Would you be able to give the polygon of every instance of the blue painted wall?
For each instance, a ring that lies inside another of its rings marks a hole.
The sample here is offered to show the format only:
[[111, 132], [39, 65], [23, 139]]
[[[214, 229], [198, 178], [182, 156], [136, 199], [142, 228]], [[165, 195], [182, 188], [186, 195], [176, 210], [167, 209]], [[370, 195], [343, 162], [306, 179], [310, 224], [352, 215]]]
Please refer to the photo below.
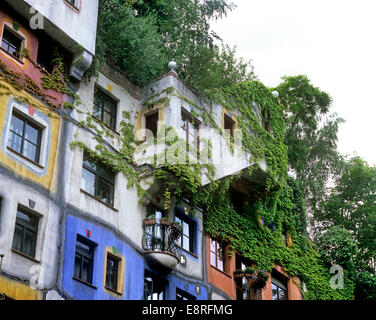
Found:
[[[115, 237], [112, 233], [92, 223], [80, 219], [71, 215], [66, 215], [64, 257], [62, 277], [62, 287], [65, 293], [75, 299], [92, 300], [104, 300], [113, 299], [138, 300], [143, 299], [143, 291], [144, 261], [142, 256], [129, 246]], [[118, 253], [124, 257], [125, 261], [125, 275], [123, 292], [123, 296], [118, 298], [115, 297], [104, 290], [104, 265], [105, 261], [106, 247], [114, 247], [118, 248]], [[77, 234], [78, 234], [88, 239], [96, 244], [94, 252], [93, 280], [92, 285], [98, 288], [95, 289], [72, 278], [74, 273], [74, 262]], [[91, 230], [91, 238], [86, 237], [86, 230]]]

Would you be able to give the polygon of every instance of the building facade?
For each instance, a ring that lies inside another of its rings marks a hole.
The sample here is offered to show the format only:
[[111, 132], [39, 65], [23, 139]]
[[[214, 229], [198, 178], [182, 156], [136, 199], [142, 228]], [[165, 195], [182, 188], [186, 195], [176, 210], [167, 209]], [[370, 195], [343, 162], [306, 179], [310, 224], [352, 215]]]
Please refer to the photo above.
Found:
[[[251, 154], [244, 152], [236, 134], [239, 125], [236, 114], [218, 104], [210, 104], [181, 81], [172, 63], [169, 73], [141, 88], [129, 82], [125, 75], [113, 66], [104, 65], [98, 77], [81, 81], [95, 53], [95, 36], [98, 1], [45, 1], [41, 6], [39, 1], [8, 1], [0, 10], [0, 24], [2, 44], [0, 52], [0, 122], [2, 126], [0, 161], [0, 253], [2, 257], [0, 280], [0, 294], [9, 299], [162, 300], [279, 299], [302, 299], [301, 283], [298, 278], [291, 277], [276, 264], [262, 287], [255, 289], [246, 273], [236, 272], [256, 266], [236, 252], [231, 252], [226, 242], [209, 234], [205, 228], [206, 211], [192, 204], [189, 197], [171, 198], [155, 173], [164, 163], [178, 163], [183, 153], [185, 162], [200, 163], [208, 161], [215, 166], [215, 181], [234, 175], [238, 176], [232, 184], [235, 209], [243, 205], [242, 194], [252, 193], [254, 186], [266, 193], [268, 176], [266, 160], [250, 162]], [[270, 131], [256, 103], [249, 107], [258, 117], [265, 130]], [[29, 23], [33, 17], [44, 20], [44, 30], [34, 30]], [[198, 176], [204, 186], [212, 183], [209, 174]], [[199, 110], [209, 110], [213, 121], [208, 121]], [[257, 164], [258, 170], [251, 176], [246, 169]], [[183, 152], [179, 156], [180, 145], [170, 141], [183, 141]], [[232, 144], [223, 139], [222, 130], [226, 131]], [[285, 239], [287, 246], [293, 240], [287, 232]], [[51, 42], [56, 46], [59, 56], [51, 47]], [[65, 72], [69, 79], [61, 77]]]

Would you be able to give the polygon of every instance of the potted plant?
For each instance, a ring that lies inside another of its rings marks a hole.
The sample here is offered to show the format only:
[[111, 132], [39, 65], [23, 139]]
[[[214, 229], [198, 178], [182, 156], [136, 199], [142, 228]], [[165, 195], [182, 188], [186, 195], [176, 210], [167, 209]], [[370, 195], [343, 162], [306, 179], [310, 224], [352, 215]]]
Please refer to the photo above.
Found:
[[145, 220], [144, 218], [144, 225], [151, 225], [156, 224], [156, 215], [152, 215], [148, 216]]
[[256, 274], [256, 279], [252, 286], [255, 290], [259, 290], [265, 287], [267, 281], [269, 277], [269, 274], [266, 272], [262, 270], [258, 270]]
[[244, 270], [240, 269], [236, 269], [235, 271], [234, 269], [234, 278], [240, 278], [244, 276]]
[[246, 267], [244, 271], [246, 277], [248, 278], [252, 278], [254, 275], [255, 269], [250, 267]]
[[162, 217], [160, 223], [163, 225], [170, 225], [171, 223], [166, 217]]

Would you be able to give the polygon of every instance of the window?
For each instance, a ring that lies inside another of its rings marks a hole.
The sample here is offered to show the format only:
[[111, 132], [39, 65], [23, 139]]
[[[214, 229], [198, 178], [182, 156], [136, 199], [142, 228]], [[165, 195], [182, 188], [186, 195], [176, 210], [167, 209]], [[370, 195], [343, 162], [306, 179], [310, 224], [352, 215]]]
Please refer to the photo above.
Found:
[[177, 243], [184, 249], [189, 252], [194, 253], [194, 237], [195, 222], [190, 219], [191, 218], [186, 217], [184, 213], [180, 213], [178, 208], [175, 208], [175, 221], [179, 223], [182, 227], [182, 235], [177, 239]]
[[288, 300], [288, 295], [287, 284], [288, 278], [283, 275], [275, 270], [272, 270], [271, 280], [272, 294], [272, 300]]
[[20, 207], [19, 207], [17, 211], [16, 222], [14, 234], [13, 244], [12, 248], [16, 250], [29, 256], [34, 258], [35, 254], [37, 238], [38, 226], [39, 218], [32, 214]]
[[198, 149], [199, 149], [199, 134], [198, 136], [199, 125], [198, 120], [192, 118], [189, 113], [185, 111], [182, 108], [181, 117], [181, 128], [182, 128], [185, 135], [186, 143], [187, 143], [194, 146]]
[[17, 58], [20, 58], [20, 54], [22, 46], [23, 41], [24, 39], [19, 36], [19, 35], [12, 31], [6, 26], [4, 26], [3, 35], [2, 37], [1, 48], [7, 52], [11, 55]]
[[107, 252], [106, 276], [106, 288], [112, 290], [119, 292], [118, 291], [118, 284], [119, 274], [121, 259]]
[[113, 171], [98, 163], [95, 163], [93, 159], [92, 160], [86, 152], [84, 153], [83, 168], [81, 186], [82, 190], [97, 198], [110, 206], [113, 206], [114, 198], [114, 187], [115, 175]]
[[145, 270], [144, 283], [144, 300], [164, 300], [166, 299], [165, 294], [165, 285], [166, 285], [164, 281], [158, 278], [151, 273], [149, 271]]
[[272, 300], [288, 300], [288, 295], [286, 287], [283, 284], [282, 286], [277, 284], [276, 284], [275, 280], [272, 279], [272, 284], [271, 282], [272, 290]]
[[10, 127], [10, 133], [8, 143], [8, 148], [20, 154], [26, 158], [36, 163], [39, 163], [41, 146], [42, 129], [24, 117], [17, 113], [13, 113], [12, 115]]
[[196, 300], [196, 297], [178, 288], [176, 288], [176, 300], [181, 300], [185, 301], [190, 300], [188, 301]]
[[224, 272], [225, 272], [226, 267], [225, 262], [225, 245], [221, 242], [216, 240], [210, 239], [210, 264], [220, 270]]
[[93, 243], [78, 235], [77, 237], [76, 246], [75, 258], [74, 269], [74, 278], [81, 280], [87, 283], [92, 284], [93, 269], [94, 259], [94, 245]]
[[[244, 276], [244, 277], [235, 278], [237, 300], [242, 300], [255, 299], [255, 294], [253, 289], [249, 287], [248, 283], [248, 279]], [[252, 263], [247, 259], [244, 258], [237, 254], [235, 262], [237, 271], [238, 270], [244, 270], [248, 267], [251, 267]]]
[[94, 97], [94, 116], [101, 121], [107, 126], [113, 130], [116, 130], [116, 120], [117, 106], [117, 102], [102, 91], [96, 87]]
[[234, 209], [237, 213], [242, 214], [245, 200], [245, 195], [242, 193], [232, 188], [230, 190], [231, 208]]
[[151, 132], [153, 137], [157, 137], [158, 125], [158, 121], [159, 117], [158, 110], [157, 111], [153, 111], [153, 112], [146, 115], [145, 116], [145, 129], [151, 131], [146, 133], [146, 137], [147, 139], [150, 138], [150, 132]]
[[225, 114], [224, 117], [224, 129], [228, 131], [226, 132], [229, 132], [231, 137], [234, 137], [235, 121], [231, 119], [228, 115]]

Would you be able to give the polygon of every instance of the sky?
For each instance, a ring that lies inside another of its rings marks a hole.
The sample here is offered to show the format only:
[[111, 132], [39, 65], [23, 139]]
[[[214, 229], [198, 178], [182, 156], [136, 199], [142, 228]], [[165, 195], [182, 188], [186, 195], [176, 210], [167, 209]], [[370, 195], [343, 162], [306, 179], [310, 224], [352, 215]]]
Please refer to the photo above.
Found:
[[211, 24], [213, 31], [217, 32], [226, 43], [237, 48], [237, 55], [245, 60], [251, 60], [257, 76], [266, 86], [273, 87], [279, 85], [282, 76], [303, 74], [307, 75], [313, 85], [328, 93], [333, 99], [332, 111], [347, 121], [340, 126], [339, 133], [338, 149], [342, 154], [359, 155], [371, 165], [376, 165], [376, 0], [263, 0], [231, 0], [237, 7], [224, 18]]

